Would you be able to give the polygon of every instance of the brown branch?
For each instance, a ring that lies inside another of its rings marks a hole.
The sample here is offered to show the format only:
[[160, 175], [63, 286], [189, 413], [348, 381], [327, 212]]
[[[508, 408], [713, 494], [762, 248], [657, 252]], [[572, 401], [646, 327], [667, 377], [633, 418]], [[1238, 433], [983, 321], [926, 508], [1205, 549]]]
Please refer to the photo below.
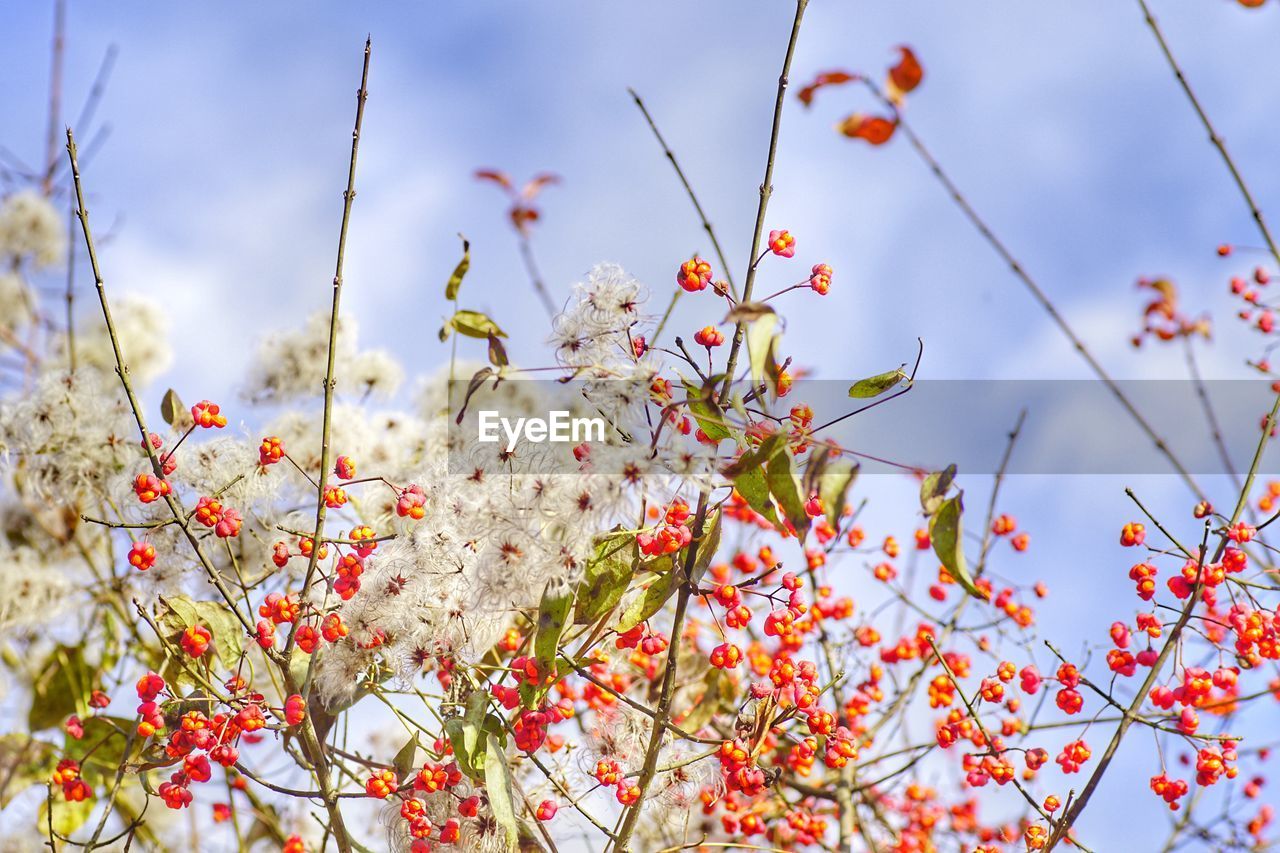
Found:
[[1176, 456], [1165, 441], [1093, 354], [1042, 288], [978, 213], [901, 115], [896, 107], [872, 81], [864, 77], [861, 81], [884, 105], [893, 111], [899, 130], [906, 138], [967, 219], [1009, 267], [1017, 279], [1021, 282], [1095, 374], [1104, 384], [1157, 449], [1170, 463], [1178, 475], [1195, 495], [1202, 500], [1208, 499], [1191, 473]]
[[1138, 0], [1146, 23], [1158, 43], [1164, 57], [1209, 137], [1210, 141], [1219, 153], [1250, 211], [1251, 215], [1273, 258], [1280, 264], [1280, 251], [1242, 174], [1225, 146], [1225, 142], [1216, 129], [1190, 85], [1188, 80], [1172, 51], [1149, 7], [1146, 0]]
[[[685, 614], [695, 587], [692, 571], [703, 533], [707, 513], [708, 495], [705, 491], [700, 495], [694, 526], [694, 539], [688, 549], [671, 632], [671, 640], [656, 714], [638, 784], [640, 797], [624, 811], [613, 849], [617, 853], [628, 853], [631, 849], [631, 840], [649, 788], [657, 769], [657, 759], [665, 732], [675, 688], [678, 653]], [[809, 0], [796, 0], [796, 7], [788, 44], [778, 84], [764, 179], [760, 187], [760, 196], [751, 251], [751, 261], [744, 285], [743, 300], [749, 300], [754, 286], [758, 256], [769, 200], [772, 193], [772, 178], [781, 126], [781, 119], [789, 75], [801, 24]], [[736, 362], [744, 337], [744, 323], [740, 321], [736, 327], [720, 398], [722, 402], [728, 397]]]
[[[628, 92], [641, 112], [654, 136], [674, 170], [693, 206], [716, 254], [731, 294], [736, 302], [737, 292], [726, 256], [716, 235], [715, 231], [683, 170], [659, 129], [644, 102], [634, 89], [628, 87]], [[683, 291], [675, 290], [676, 297]]]

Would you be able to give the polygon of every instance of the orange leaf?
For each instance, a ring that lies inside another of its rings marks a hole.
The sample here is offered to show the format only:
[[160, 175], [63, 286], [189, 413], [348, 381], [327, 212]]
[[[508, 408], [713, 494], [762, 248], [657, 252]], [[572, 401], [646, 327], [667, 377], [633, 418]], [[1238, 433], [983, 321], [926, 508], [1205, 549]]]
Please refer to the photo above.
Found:
[[923, 77], [923, 69], [912, 50], [906, 46], [899, 46], [900, 56], [899, 62], [889, 70], [889, 78], [892, 89], [900, 96], [913, 90], [919, 86]]
[[558, 175], [551, 173], [540, 173], [532, 178], [523, 188], [522, 194], [525, 199], [532, 199], [546, 186], [560, 183], [561, 179]]
[[811, 105], [814, 95], [818, 89], [828, 86], [844, 84], [857, 79], [856, 75], [840, 70], [832, 70], [818, 73], [813, 82], [798, 90], [797, 97], [806, 107]]
[[862, 139], [875, 146], [884, 144], [891, 138], [897, 126], [897, 122], [881, 117], [854, 113], [842, 121], [838, 129], [845, 137]]
[[486, 180], [494, 182], [509, 191], [513, 189], [513, 184], [509, 177], [503, 172], [497, 170], [487, 169], [481, 169], [474, 172], [474, 177], [480, 180]]

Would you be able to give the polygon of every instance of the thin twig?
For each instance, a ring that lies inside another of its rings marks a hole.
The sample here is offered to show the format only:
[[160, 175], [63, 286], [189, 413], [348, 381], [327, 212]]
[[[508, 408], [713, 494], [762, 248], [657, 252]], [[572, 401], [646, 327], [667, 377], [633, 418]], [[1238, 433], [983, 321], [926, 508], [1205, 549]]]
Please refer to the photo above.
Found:
[[[133, 390], [128, 366], [124, 359], [110, 308], [91, 230], [81, 181], [77, 151], [73, 131], [67, 127], [67, 149], [70, 160], [77, 207], [77, 216], [80, 222], [105, 324], [112, 346], [117, 372], [141, 437], [141, 443], [156, 478], [164, 479], [163, 466], [150, 441], [144, 414]], [[227, 587], [220, 574], [204, 552], [188, 523], [183, 509], [174, 495], [166, 493], [164, 500], [175, 521], [181, 527], [203, 568], [207, 578], [235, 614], [248, 634], [253, 635], [254, 628], [245, 615], [238, 610], [231, 590]]]
[[[671, 164], [695, 210], [716, 254], [731, 294], [736, 302], [737, 291], [727, 259], [713, 227], [688, 179], [651, 115], [644, 102], [635, 90], [629, 87], [628, 91], [645, 119], [656, 140], [662, 148], [664, 154]], [[676, 291], [677, 295], [683, 291]]]
[[[630, 842], [649, 788], [657, 770], [657, 759], [665, 733], [675, 688], [678, 653], [685, 614], [695, 586], [692, 570], [704, 531], [707, 512], [708, 494], [704, 491], [700, 496], [693, 530], [694, 538], [688, 548], [671, 631], [672, 637], [652, 731], [637, 785], [640, 792], [638, 799], [624, 811], [613, 849], [618, 853], [628, 853], [631, 849]], [[751, 252], [752, 263], [748, 270], [743, 292], [743, 300], [749, 300], [755, 281], [756, 265], [768, 204], [772, 191], [772, 179], [781, 125], [781, 120], [789, 74], [801, 24], [808, 0], [796, 0], [796, 8], [786, 53], [778, 83], [768, 154], [757, 214]], [[744, 323], [740, 321], [736, 327], [725, 379], [720, 395], [721, 403], [726, 399], [731, 386], [736, 361], [744, 336]]]
[[1216, 129], [1190, 85], [1188, 79], [1174, 56], [1164, 35], [1145, 0], [1137, 0], [1146, 23], [1159, 45], [1162, 53], [1201, 123], [1208, 134], [1209, 140], [1218, 151], [1242, 196], [1272, 257], [1280, 265], [1280, 251], [1242, 174], [1225, 146], [1225, 142]]
[[522, 231], [518, 236], [519, 251], [532, 285], [550, 318], [555, 318], [557, 310], [553, 300], [547, 288], [536, 261], [529, 236]]
[[60, 159], [58, 148], [63, 82], [63, 71], [65, 51], [66, 13], [66, 0], [56, 0], [54, 11], [54, 31], [51, 52], [51, 66], [46, 139], [46, 157], [41, 184], [41, 190], [46, 197], [52, 193], [54, 177]]
[[[320, 468], [317, 490], [317, 513], [312, 542], [318, 543], [323, 532], [326, 514], [325, 494], [329, 474], [331, 427], [335, 378], [336, 349], [346, 244], [352, 206], [355, 195], [355, 178], [364, 111], [368, 96], [368, 76], [371, 53], [371, 39], [367, 39], [364, 50], [361, 81], [356, 98], [357, 102], [348, 173], [335, 267], [325, 378], [323, 386], [323, 405]], [[352, 843], [347, 832], [336, 794], [331, 787], [326, 756], [308, 716], [302, 725], [303, 745], [314, 771], [330, 820], [329, 825], [340, 853], [349, 853]], [[301, 620], [296, 620], [284, 647], [282, 673], [291, 690], [297, 687], [287, 665]], [[313, 546], [308, 564], [303, 589], [309, 590], [317, 568], [321, 548], [318, 544]], [[310, 670], [307, 679], [310, 684]]]
[[1203, 501], [1208, 499], [1189, 471], [1171, 450], [1165, 441], [1088, 348], [1046, 293], [979, 214], [929, 151], [918, 136], [876, 84], [867, 78], [860, 78], [865, 86], [885, 105], [894, 112], [898, 128], [965, 216], [1000, 257], [1041, 306], [1083, 359], [1152, 442], [1194, 494]]
[[[1129, 728], [1138, 717], [1138, 713], [1160, 675], [1164, 665], [1178, 646], [1182, 633], [1203, 593], [1203, 584], [1197, 582], [1182, 611], [1159, 654], [1116, 728], [1108, 745], [1078, 798], [1066, 811], [1056, 826], [1045, 848], [1046, 853], [1050, 853], [1063, 836], [1076, 822], [1096, 790]], [[1252, 462], [1236, 505], [1227, 527], [1234, 525], [1242, 514], [1280, 408], [1280, 395], [1276, 400], [1263, 426]], [[1229, 541], [1224, 532], [1220, 537], [1215, 553], [1210, 562], [1218, 562]], [[1204, 564], [1204, 545], [1198, 558]]]

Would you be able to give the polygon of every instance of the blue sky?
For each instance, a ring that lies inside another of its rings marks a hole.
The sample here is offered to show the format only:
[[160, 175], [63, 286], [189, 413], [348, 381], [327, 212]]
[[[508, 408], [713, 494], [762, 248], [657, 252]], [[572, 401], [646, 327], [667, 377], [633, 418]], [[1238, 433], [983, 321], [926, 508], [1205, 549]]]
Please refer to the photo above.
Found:
[[[510, 331], [512, 356], [529, 363], [545, 361], [543, 312], [528, 287], [498, 192], [471, 179], [475, 167], [498, 166], [520, 179], [542, 169], [561, 173], [565, 183], [546, 192], [535, 244], [545, 277], [558, 299], [596, 261], [616, 260], [648, 284], [663, 305], [678, 261], [695, 250], [710, 253], [691, 208], [625, 91], [631, 85], [644, 96], [717, 226], [738, 277], [745, 267], [777, 75], [791, 14], [791, 4], [713, 0], [695, 4], [573, 2], [414, 4], [93, 4], [72, 1], [69, 26], [68, 99], [74, 113], [108, 44], [118, 45], [120, 59], [98, 115], [114, 129], [106, 146], [84, 171], [99, 229], [119, 217], [115, 238], [101, 253], [109, 288], [150, 294], [168, 305], [180, 351], [166, 383], [190, 397], [231, 398], [254, 338], [327, 306], [362, 42], [371, 33], [375, 53], [343, 298], [369, 339], [398, 353], [412, 372], [432, 369], [447, 355], [434, 336], [446, 311], [442, 285], [457, 259], [459, 230], [472, 239], [473, 264], [462, 301], [490, 313]], [[1224, 289], [1231, 268], [1213, 255], [1218, 242], [1257, 242], [1246, 210], [1144, 27], [1135, 1], [1101, 0], [1056, 3], [812, 0], [795, 62], [796, 82], [832, 66], [882, 71], [900, 43], [913, 45], [927, 73], [908, 105], [908, 119], [1108, 367], [1121, 376], [1182, 378], [1184, 366], [1177, 350], [1133, 352], [1126, 340], [1139, 323], [1135, 276], [1167, 273], [1179, 282], [1187, 308], [1212, 311], [1221, 335], [1204, 368], [1211, 377], [1238, 377], [1254, 343], [1240, 344]], [[852, 90], [822, 92], [813, 111], [788, 102], [768, 224], [798, 235], [798, 263], [829, 262], [837, 273], [831, 295], [792, 294], [788, 346], [798, 363], [820, 364], [825, 378], [859, 378], [914, 358], [917, 335], [927, 343], [922, 375], [932, 378], [1088, 378], [1088, 372], [1047, 318], [952, 206], [901, 138], [878, 150], [842, 139], [831, 128], [846, 112], [870, 106]], [[1056, 593], [1046, 632], [1101, 641], [1114, 614], [1130, 608], [1129, 557], [1114, 545], [1114, 531], [1134, 514], [1121, 489], [1132, 484], [1157, 507], [1185, 519], [1186, 497], [1172, 478], [1017, 478], [1009, 484], [1007, 505], [1034, 535], [1023, 578], [1045, 577]], [[1247, 11], [1228, 1], [1155, 0], [1166, 33], [1263, 205], [1280, 198], [1273, 118], [1280, 113], [1280, 8]], [[0, 61], [0, 142], [30, 161], [39, 160], [44, 130], [51, 12], [47, 3], [11, 2], [0, 8], [7, 40]], [[1104, 839], [1134, 809], [1162, 824], [1153, 796], [1129, 803], [1131, 786], [1092, 805], [1086, 825]], [[687, 298], [672, 327], [688, 333], [723, 313]]]

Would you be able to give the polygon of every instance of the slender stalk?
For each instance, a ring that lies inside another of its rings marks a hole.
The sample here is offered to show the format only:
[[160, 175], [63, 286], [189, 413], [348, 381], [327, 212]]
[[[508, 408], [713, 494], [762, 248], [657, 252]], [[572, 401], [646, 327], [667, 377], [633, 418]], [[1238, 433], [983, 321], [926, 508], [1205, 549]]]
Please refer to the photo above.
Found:
[[[371, 39], [367, 39], [364, 50], [360, 88], [357, 93], [357, 103], [348, 173], [335, 267], [325, 377], [323, 385], [323, 404], [320, 469], [317, 486], [317, 509], [312, 543], [320, 543], [326, 516], [325, 492], [327, 488], [330, 464], [330, 445], [335, 376], [336, 348], [340, 311], [346, 243], [355, 191], [355, 178], [364, 111], [368, 96], [368, 77], [371, 54]], [[329, 817], [329, 828], [341, 853], [350, 853], [352, 846], [338, 802], [340, 797], [331, 785], [328, 762], [324, 749], [308, 716], [302, 726], [302, 745], [304, 753], [310, 762]], [[287, 666], [302, 619], [294, 622], [282, 653], [283, 663], [281, 670], [289, 690], [295, 693], [299, 688]], [[303, 586], [304, 593], [311, 588], [321, 549], [318, 544], [311, 551]], [[302, 690], [310, 686], [310, 670]]]
[[630, 843], [651, 783], [657, 772], [657, 760], [667, 729], [672, 701], [674, 697], [680, 645], [684, 619], [695, 584], [692, 578], [693, 567], [702, 541], [707, 513], [708, 497], [705, 491], [700, 496], [694, 522], [693, 539], [686, 552], [682, 583], [679, 589], [661, 691], [653, 719], [652, 730], [637, 784], [640, 791], [638, 799], [624, 811], [612, 847], [614, 853], [628, 853], [632, 848]]
[[1224, 141], [1207, 114], [1174, 55], [1146, 0], [1137, 0], [1147, 25], [1158, 43], [1164, 57], [1201, 123], [1208, 134], [1209, 140], [1218, 151], [1249, 210], [1252, 217], [1272, 257], [1280, 265], [1280, 250], [1268, 227], [1247, 183], [1227, 149]]
[[[330, 472], [332, 409], [336, 384], [335, 367], [346, 244], [355, 190], [355, 178], [364, 110], [368, 95], [367, 85], [371, 53], [371, 40], [367, 39], [364, 52], [361, 82], [357, 95], [357, 104], [346, 189], [343, 194], [344, 201], [332, 289], [332, 300], [323, 395], [320, 468], [317, 484], [317, 508], [312, 542], [319, 543], [324, 527], [327, 509], [325, 498]], [[303, 586], [303, 591], [310, 590], [318, 564], [321, 548], [313, 547], [309, 558]], [[292, 649], [300, 620], [293, 625], [284, 648], [286, 660]]]
[[[753, 291], [759, 262], [762, 257], [761, 246], [768, 205], [773, 189], [772, 180], [781, 127], [781, 120], [790, 71], [801, 23], [809, 0], [797, 0], [794, 19], [782, 70], [778, 82], [769, 147], [764, 175], [759, 191], [760, 195], [748, 267], [743, 287], [742, 302], [750, 302]], [[735, 328], [733, 340], [727, 362], [725, 379], [721, 394], [721, 404], [727, 399], [745, 332], [745, 324], [739, 321]]]
[[66, 14], [66, 0], [56, 0], [54, 11], [54, 30], [51, 53], [51, 66], [46, 139], [46, 160], [41, 182], [42, 193], [47, 197], [52, 193], [54, 177], [60, 159], [58, 151], [59, 127], [61, 120], [61, 110], [65, 48]]
[[[104, 279], [98, 262], [82, 186], [76, 145], [72, 129], [66, 128], [67, 149], [70, 160], [77, 207], [76, 214], [79, 219], [104, 320], [112, 346], [116, 369], [140, 435], [141, 443], [156, 477], [163, 480], [164, 474], [162, 464], [151, 444], [144, 414], [133, 389], [128, 366], [124, 359], [105, 289]], [[254, 628], [245, 615], [237, 608], [233, 594], [222, 579], [220, 574], [204, 552], [189, 525], [186, 514], [175, 496], [168, 494], [163, 497], [176, 523], [180, 526], [206, 574], [207, 578], [235, 614], [248, 634], [254, 634]]]
[[[634, 89], [628, 87], [628, 92], [641, 112], [654, 136], [673, 168], [695, 210], [716, 254], [731, 294], [736, 302], [737, 291], [728, 262], [714, 229], [682, 168], [679, 164], [674, 153], [665, 140], [644, 102]], [[682, 292], [677, 290], [676, 295]]]
[[522, 232], [518, 235], [519, 251], [532, 285], [549, 316], [553, 318], [557, 315], [557, 310], [543, 279], [535, 258], [529, 236]]
[[[692, 572], [703, 534], [707, 515], [708, 495], [705, 491], [700, 495], [693, 531], [694, 539], [688, 548], [671, 631], [671, 638], [663, 681], [649, 742], [637, 784], [640, 790], [639, 799], [625, 810], [612, 849], [618, 853], [628, 853], [631, 849], [631, 840], [651, 783], [656, 773], [658, 756], [666, 730], [675, 689], [678, 656], [683, 625], [689, 602], [695, 588]], [[760, 196], [751, 251], [752, 261], [744, 283], [743, 300], [749, 300], [752, 292], [768, 203], [772, 190], [772, 178], [781, 126], [781, 117], [790, 70], [804, 13], [809, 0], [796, 0], [796, 9], [782, 69], [779, 79], [764, 179], [760, 187]], [[736, 361], [744, 336], [744, 324], [740, 321], [736, 327], [725, 380], [720, 396], [722, 401], [726, 399], [731, 386]]]
[[64, 299], [65, 305], [66, 341], [70, 372], [74, 375], [77, 365], [75, 342], [74, 313], [74, 297], [76, 253], [74, 235], [76, 218], [74, 201], [69, 200], [67, 261], [66, 286]]
[[1208, 395], [1207, 387], [1199, 368], [1199, 364], [1194, 351], [1194, 345], [1190, 336], [1184, 336], [1183, 341], [1186, 360], [1196, 393], [1207, 421], [1213, 443], [1224, 466], [1225, 471], [1231, 479], [1233, 485], [1237, 492], [1241, 489], [1242, 485], [1231, 458], [1216, 412]]

